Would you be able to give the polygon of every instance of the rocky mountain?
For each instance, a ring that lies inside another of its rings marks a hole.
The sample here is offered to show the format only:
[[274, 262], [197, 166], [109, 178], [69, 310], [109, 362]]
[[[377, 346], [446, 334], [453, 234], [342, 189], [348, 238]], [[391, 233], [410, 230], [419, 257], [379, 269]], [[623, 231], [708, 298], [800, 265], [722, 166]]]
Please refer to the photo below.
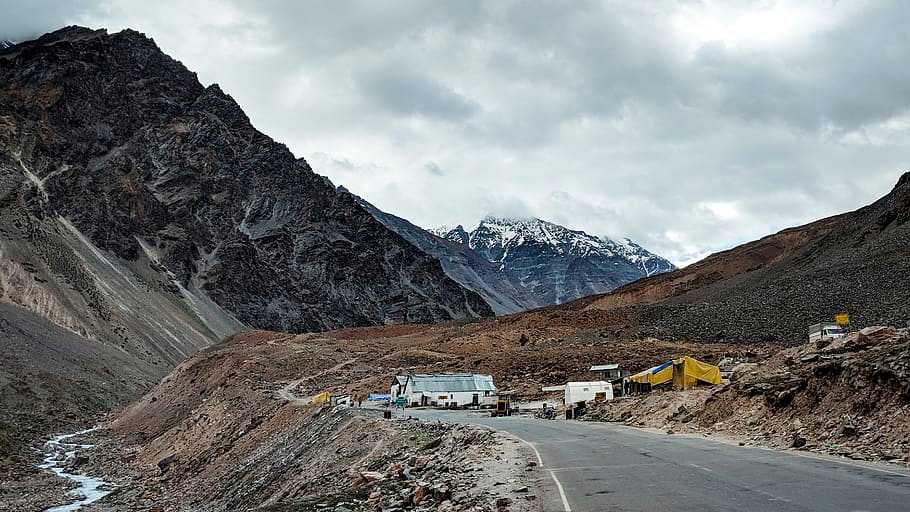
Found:
[[[348, 195], [340, 193], [282, 146], [255, 129], [237, 103], [216, 85], [203, 87], [192, 72], [160, 51], [151, 39], [129, 30], [114, 34], [72, 26], [0, 52], [0, 160], [0, 212], [4, 218], [4, 263], [33, 275], [32, 286], [61, 303], [48, 308], [46, 299], [16, 298], [83, 335], [104, 328], [125, 304], [129, 316], [145, 317], [139, 303], [119, 300], [121, 294], [164, 294], [150, 299], [152, 305], [167, 301], [198, 323], [199, 338], [220, 337], [245, 326], [298, 332], [394, 322], [433, 322], [491, 314], [484, 301], [445, 276], [438, 263], [377, 222]], [[190, 347], [182, 346], [192, 328], [163, 325], [149, 330], [169, 333], [183, 358]], [[81, 300], [68, 300], [72, 289], [78, 290]]]
[[[348, 195], [341, 193], [283, 146], [255, 129], [237, 103], [216, 85], [204, 87], [193, 73], [161, 51], [150, 38], [129, 29], [116, 33], [70, 26], [34, 40], [0, 49], [0, 302], [16, 305], [94, 346], [128, 357], [145, 381], [158, 379], [186, 357], [230, 334], [254, 328], [301, 332], [351, 326], [411, 322], [436, 322], [493, 315], [483, 299], [446, 276], [439, 263], [378, 222]], [[121, 364], [107, 358], [82, 374], [95, 376], [98, 365], [108, 368], [115, 379]], [[0, 388], [21, 395], [16, 379], [2, 379]], [[117, 386], [111, 392], [132, 395], [131, 386]]]
[[492, 263], [466, 245], [442, 238], [404, 219], [382, 211], [360, 197], [354, 196], [356, 201], [388, 228], [393, 230], [422, 251], [438, 259], [447, 275], [463, 286], [480, 294], [496, 314], [509, 314], [543, 305], [525, 288], [508, 274], [500, 271], [499, 265]]
[[676, 269], [670, 262], [649, 252], [627, 238], [616, 241], [598, 237], [535, 218], [502, 218], [487, 216], [474, 231], [468, 232], [460, 225], [454, 228], [443, 227], [432, 231], [437, 236], [469, 248], [493, 264], [514, 283], [529, 292], [538, 306], [562, 303], [589, 295], [605, 292], [638, 279]]
[[789, 229], [708, 257], [683, 269], [641, 280], [604, 295], [586, 298], [563, 306], [559, 321], [579, 325], [597, 326], [620, 337], [637, 336], [700, 340], [772, 341], [793, 344], [804, 343], [809, 325], [823, 321], [831, 321], [837, 312], [849, 312], [855, 326], [884, 325], [905, 325], [910, 319], [910, 194], [910, 173], [904, 173], [890, 193], [872, 204], [857, 210]]

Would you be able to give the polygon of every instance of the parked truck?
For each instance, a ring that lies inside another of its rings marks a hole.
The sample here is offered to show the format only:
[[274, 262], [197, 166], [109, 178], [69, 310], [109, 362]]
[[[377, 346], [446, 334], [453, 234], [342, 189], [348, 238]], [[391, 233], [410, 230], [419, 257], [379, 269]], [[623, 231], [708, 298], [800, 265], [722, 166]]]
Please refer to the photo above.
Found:
[[824, 341], [829, 341], [844, 336], [846, 332], [845, 332], [844, 328], [835, 323], [820, 323], [810, 326], [808, 340], [809, 342]]

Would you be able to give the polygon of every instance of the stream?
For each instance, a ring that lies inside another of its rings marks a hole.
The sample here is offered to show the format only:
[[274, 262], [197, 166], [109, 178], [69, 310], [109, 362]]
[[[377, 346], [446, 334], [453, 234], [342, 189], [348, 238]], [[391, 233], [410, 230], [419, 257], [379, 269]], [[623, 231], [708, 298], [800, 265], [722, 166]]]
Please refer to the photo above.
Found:
[[45, 443], [45, 450], [47, 454], [42, 463], [38, 467], [51, 470], [59, 476], [75, 482], [78, 486], [67, 493], [76, 500], [72, 503], [65, 505], [48, 508], [44, 512], [66, 512], [78, 510], [83, 506], [99, 500], [111, 492], [109, 484], [101, 479], [85, 475], [67, 472], [64, 466], [75, 457], [77, 450], [91, 448], [93, 445], [66, 442], [66, 440], [97, 430], [93, 428], [73, 433], [56, 436]]

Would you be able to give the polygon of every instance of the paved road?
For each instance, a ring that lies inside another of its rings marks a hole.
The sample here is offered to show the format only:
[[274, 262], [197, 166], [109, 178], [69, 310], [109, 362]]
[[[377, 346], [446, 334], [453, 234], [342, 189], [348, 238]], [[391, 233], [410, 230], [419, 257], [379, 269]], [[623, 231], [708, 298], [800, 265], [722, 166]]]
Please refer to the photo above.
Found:
[[418, 411], [407, 410], [404, 414], [425, 420], [438, 420], [487, 425], [508, 432], [530, 444], [542, 460], [542, 495], [544, 512], [671, 511], [697, 512], [737, 510], [742, 512], [775, 511], [910, 511], [910, 471], [886, 465], [856, 463], [851, 461], [748, 447], [694, 437], [654, 433], [623, 426], [558, 420], [550, 421], [516, 417], [494, 418], [466, 412]]

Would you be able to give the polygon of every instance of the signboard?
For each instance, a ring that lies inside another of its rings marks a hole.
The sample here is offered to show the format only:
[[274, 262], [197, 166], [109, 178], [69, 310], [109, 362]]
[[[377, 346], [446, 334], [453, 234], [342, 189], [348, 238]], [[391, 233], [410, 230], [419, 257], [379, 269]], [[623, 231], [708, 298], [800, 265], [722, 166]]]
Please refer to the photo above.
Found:
[[403, 396], [398, 396], [395, 401], [395, 405], [398, 407], [403, 408], [407, 406], [407, 398]]
[[838, 326], [842, 327], [846, 327], [850, 325], [850, 319], [849, 314], [845, 313], [840, 313], [835, 315], [835, 322]]

